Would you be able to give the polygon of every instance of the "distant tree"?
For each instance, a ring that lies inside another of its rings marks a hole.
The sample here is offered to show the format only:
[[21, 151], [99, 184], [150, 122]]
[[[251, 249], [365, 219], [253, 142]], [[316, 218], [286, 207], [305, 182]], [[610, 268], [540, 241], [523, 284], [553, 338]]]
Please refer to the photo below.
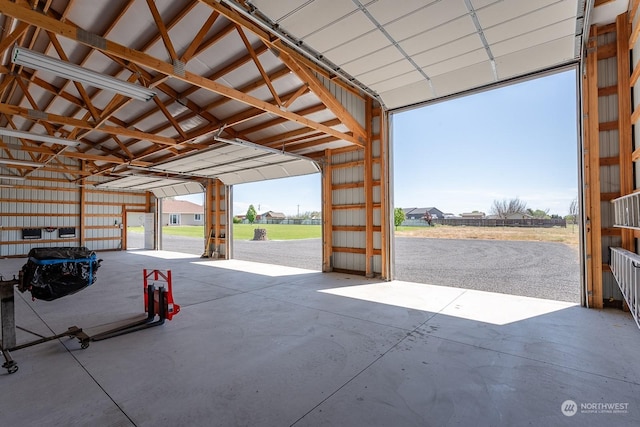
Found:
[[402, 223], [405, 219], [405, 214], [403, 209], [401, 208], [395, 208], [394, 213], [394, 223], [396, 228], [402, 224]]
[[542, 219], [546, 219], [550, 217], [548, 215], [549, 209], [545, 210], [544, 211], [539, 209], [535, 210], [529, 208], [527, 211], [532, 217]]
[[236, 224], [242, 223], [242, 219], [240, 217], [236, 216], [235, 215], [232, 219], [233, 223]]
[[512, 214], [524, 214], [528, 213], [526, 203], [517, 198], [509, 200], [505, 199], [500, 201], [498, 200], [494, 200], [493, 205], [491, 209], [491, 213], [499, 218], [505, 219], [508, 216]]
[[579, 211], [578, 201], [576, 197], [571, 202], [569, 208], [569, 213], [566, 218], [567, 220], [571, 221], [574, 226], [577, 222], [577, 218]]
[[248, 223], [253, 224], [256, 218], [257, 214], [255, 209], [253, 205], [251, 204], [248, 209], [246, 215], [246, 219], [250, 222]]

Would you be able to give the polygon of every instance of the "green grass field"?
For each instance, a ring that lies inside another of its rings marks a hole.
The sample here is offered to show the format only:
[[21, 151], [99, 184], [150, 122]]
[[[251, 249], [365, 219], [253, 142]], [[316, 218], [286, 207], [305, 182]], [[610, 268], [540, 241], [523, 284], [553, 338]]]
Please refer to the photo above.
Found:
[[[254, 228], [263, 228], [267, 229], [267, 238], [270, 240], [292, 240], [314, 238], [321, 238], [321, 225], [315, 225], [276, 224], [233, 224], [233, 234], [235, 240], [250, 240], [254, 238]], [[165, 226], [163, 229], [163, 234], [168, 235], [174, 235], [188, 237], [200, 237], [204, 238], [205, 234], [203, 226]], [[129, 227], [129, 231], [143, 233], [143, 227]]]

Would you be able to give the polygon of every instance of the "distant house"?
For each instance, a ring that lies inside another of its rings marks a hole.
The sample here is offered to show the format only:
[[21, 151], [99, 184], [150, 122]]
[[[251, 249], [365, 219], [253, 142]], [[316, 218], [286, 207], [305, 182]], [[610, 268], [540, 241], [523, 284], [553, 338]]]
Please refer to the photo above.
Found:
[[483, 212], [472, 212], [470, 213], [462, 213], [461, 216], [462, 218], [469, 219], [480, 219], [485, 218], [485, 213]]
[[458, 218], [459, 218], [458, 216], [452, 213], [445, 213], [443, 214], [445, 219]]
[[162, 225], [204, 225], [204, 207], [200, 205], [187, 201], [182, 200], [164, 199], [162, 201]]
[[286, 219], [286, 215], [284, 213], [271, 211], [268, 211], [264, 213], [259, 215], [258, 215], [256, 219], [259, 220], [276, 221], [281, 221], [285, 219]]
[[405, 217], [408, 219], [420, 219], [424, 218], [427, 211], [431, 215], [432, 219], [440, 219], [444, 218], [444, 213], [438, 209], [434, 207], [428, 207], [424, 208], [412, 208], [409, 210], [405, 210]]

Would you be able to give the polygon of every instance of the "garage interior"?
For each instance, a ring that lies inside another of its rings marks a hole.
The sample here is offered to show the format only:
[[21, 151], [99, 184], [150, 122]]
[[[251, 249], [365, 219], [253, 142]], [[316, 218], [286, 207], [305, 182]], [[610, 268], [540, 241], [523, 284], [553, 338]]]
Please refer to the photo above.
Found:
[[[34, 339], [25, 329], [43, 336], [60, 333], [75, 325], [90, 334], [143, 313], [142, 269], [171, 270], [180, 314], [162, 326], [81, 347], [75, 339], [61, 338], [14, 352], [19, 371], [0, 375], [5, 390], [0, 406], [0, 422], [5, 425], [525, 425], [535, 424], [634, 425], [640, 413], [639, 314], [635, 268], [640, 222], [636, 144], [637, 96], [640, 0], [538, 0], [534, 1], [458, 0], [417, 2], [301, 0], [286, 2], [220, 0], [180, 1], [0, 0], [0, 222], [0, 273], [5, 280], [17, 274], [32, 248], [86, 246], [103, 260], [96, 283], [81, 292], [53, 301], [31, 300], [27, 294], [15, 293], [16, 341]], [[571, 68], [579, 70], [580, 145], [582, 298], [580, 305], [394, 280], [392, 134], [393, 113]], [[231, 219], [234, 184], [321, 172], [323, 213], [322, 272], [234, 260]], [[205, 191], [205, 221], [217, 259], [195, 258], [160, 248], [159, 199], [193, 193]], [[146, 250], [126, 251], [126, 217], [131, 212], [145, 214]], [[619, 412], [587, 412], [597, 403], [618, 404]]]

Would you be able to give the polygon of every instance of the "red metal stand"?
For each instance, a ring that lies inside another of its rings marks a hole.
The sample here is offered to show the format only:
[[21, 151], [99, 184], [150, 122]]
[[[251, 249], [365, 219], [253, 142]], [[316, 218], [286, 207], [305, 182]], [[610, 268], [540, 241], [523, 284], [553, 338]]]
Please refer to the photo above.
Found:
[[[155, 286], [155, 288], [164, 287], [166, 294], [166, 304], [165, 311], [167, 320], [171, 320], [174, 315], [178, 314], [180, 310], [180, 306], [174, 303], [172, 292], [172, 285], [171, 270], [153, 270], [143, 269], [144, 302], [145, 312], [147, 311], [148, 303], [148, 296], [147, 289], [150, 284]], [[159, 307], [158, 307], [160, 298], [158, 292], [154, 292], [154, 301], [155, 313], [159, 312]]]

